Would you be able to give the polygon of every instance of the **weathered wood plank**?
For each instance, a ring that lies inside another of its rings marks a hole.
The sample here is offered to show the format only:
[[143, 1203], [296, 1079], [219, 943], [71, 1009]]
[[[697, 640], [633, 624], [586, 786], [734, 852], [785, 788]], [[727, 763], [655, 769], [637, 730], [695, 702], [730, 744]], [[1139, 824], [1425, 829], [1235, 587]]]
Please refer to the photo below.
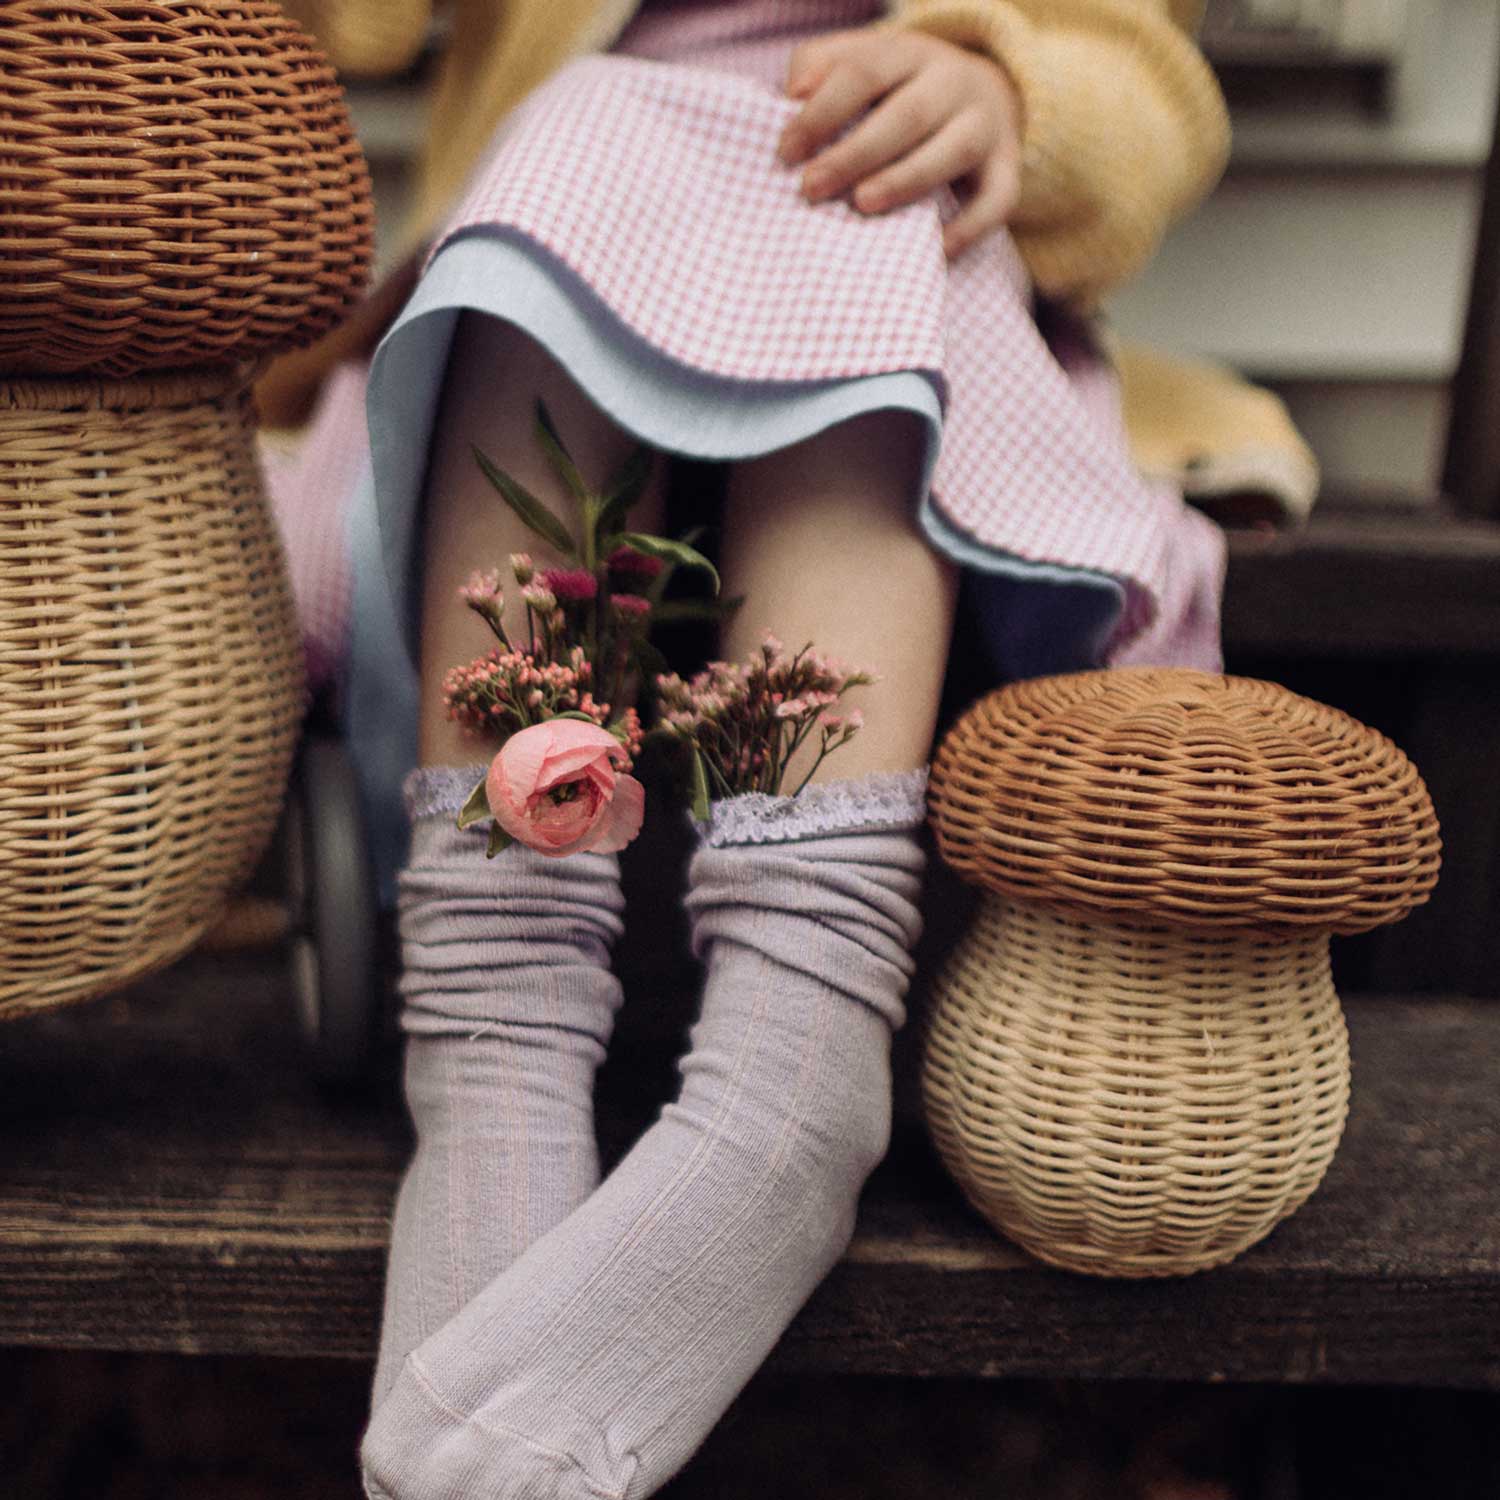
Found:
[[1500, 968], [1495, 961], [1495, 930], [1500, 918], [1500, 796], [1496, 789], [1496, 769], [1500, 754], [1500, 674], [1495, 664], [1464, 661], [1433, 665], [1411, 689], [1413, 710], [1401, 729], [1400, 744], [1422, 770], [1440, 822], [1443, 841], [1441, 878], [1429, 901], [1403, 921], [1370, 936], [1372, 970], [1379, 985], [1399, 992], [1460, 992], [1471, 996], [1500, 997]]
[[1224, 606], [1224, 636], [1230, 653], [1373, 657], [1500, 656], [1500, 523], [1460, 518], [1437, 508], [1410, 511], [1346, 510], [1334, 503], [1319, 505], [1306, 529], [1286, 533], [1232, 532]]
[[[1184, 1282], [1113, 1285], [1038, 1268], [995, 1237], [961, 1201], [910, 1130], [871, 1186], [853, 1249], [800, 1318], [774, 1359], [781, 1370], [977, 1376], [1138, 1377], [1500, 1387], [1500, 1006], [1358, 998], [1349, 1005], [1356, 1069], [1355, 1103], [1346, 1139], [1325, 1186], [1304, 1211], [1232, 1266]], [[390, 1082], [373, 1099], [330, 1101], [315, 1092], [299, 1062], [283, 980], [272, 958], [196, 959], [125, 998], [0, 1029], [0, 1343], [84, 1348], [369, 1357], [373, 1350], [387, 1217], [407, 1141]]]
[[1360, 940], [1341, 953], [1341, 968], [1371, 988], [1404, 993], [1500, 994], [1491, 935], [1500, 916], [1500, 859], [1494, 767], [1500, 696], [1500, 526], [1435, 510], [1381, 513], [1341, 510], [1336, 503], [1318, 510], [1306, 531], [1272, 537], [1233, 533], [1223, 626], [1229, 670], [1277, 680], [1374, 724], [1403, 746], [1425, 774], [1442, 824], [1445, 868], [1434, 896], [1411, 920]]

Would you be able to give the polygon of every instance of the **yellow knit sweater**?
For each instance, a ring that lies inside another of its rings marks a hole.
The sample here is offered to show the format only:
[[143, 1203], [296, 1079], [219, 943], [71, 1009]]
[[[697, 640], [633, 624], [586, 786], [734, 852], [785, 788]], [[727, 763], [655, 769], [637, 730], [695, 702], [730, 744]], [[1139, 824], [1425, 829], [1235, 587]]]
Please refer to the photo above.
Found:
[[[1228, 139], [1227, 115], [1212, 73], [1188, 37], [1202, 0], [887, 0], [891, 20], [984, 52], [1006, 69], [1020, 92], [1024, 114], [1021, 197], [1010, 227], [1039, 289], [1086, 308], [1144, 266], [1169, 224], [1210, 190], [1224, 164]], [[572, 56], [612, 46], [636, 10], [640, 0], [451, 0], [451, 37], [443, 58], [424, 157], [416, 217], [407, 237], [415, 244], [438, 224], [499, 121], [520, 99]], [[413, 60], [427, 34], [431, 0], [288, 0], [288, 8], [317, 33], [343, 71], [367, 76], [396, 71]]]

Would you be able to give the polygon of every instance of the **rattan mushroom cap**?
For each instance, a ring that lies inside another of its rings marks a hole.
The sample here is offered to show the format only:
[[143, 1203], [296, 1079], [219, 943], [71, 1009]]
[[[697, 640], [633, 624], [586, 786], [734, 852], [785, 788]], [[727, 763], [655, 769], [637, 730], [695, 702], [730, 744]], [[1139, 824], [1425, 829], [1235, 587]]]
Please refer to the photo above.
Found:
[[0, 373], [120, 375], [237, 362], [313, 342], [342, 318], [363, 290], [373, 255], [373, 212], [368, 173], [331, 67], [312, 40], [270, 0], [0, 1], [0, 178], [4, 179], [4, 234], [0, 236]]
[[1011, 685], [974, 704], [946, 736], [933, 766], [930, 813], [943, 858], [966, 880], [1012, 897], [1033, 900], [1063, 911], [1186, 928], [1294, 929], [1348, 934], [1396, 920], [1427, 898], [1438, 877], [1440, 842], [1432, 802], [1415, 767], [1391, 741], [1346, 715], [1267, 682], [1177, 669], [1124, 669], [1045, 678]]

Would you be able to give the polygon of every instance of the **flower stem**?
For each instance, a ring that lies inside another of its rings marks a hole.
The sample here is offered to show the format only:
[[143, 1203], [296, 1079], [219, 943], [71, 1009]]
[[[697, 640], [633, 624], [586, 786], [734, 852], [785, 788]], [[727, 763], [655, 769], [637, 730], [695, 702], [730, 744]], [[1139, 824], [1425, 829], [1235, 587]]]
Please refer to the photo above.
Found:
[[830, 746], [826, 738], [813, 765], [794, 791], [790, 795], [795, 798], [804, 790], [830, 752]]

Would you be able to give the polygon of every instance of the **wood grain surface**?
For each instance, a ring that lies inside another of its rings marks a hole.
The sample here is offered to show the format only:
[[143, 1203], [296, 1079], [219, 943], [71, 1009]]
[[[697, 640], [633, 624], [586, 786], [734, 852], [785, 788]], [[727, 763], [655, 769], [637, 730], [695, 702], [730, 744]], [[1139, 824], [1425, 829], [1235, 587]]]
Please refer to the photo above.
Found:
[[1232, 531], [1223, 616], [1224, 639], [1229, 654], [1272, 653], [1293, 657], [1341, 655], [1367, 659], [1476, 656], [1493, 660], [1500, 652], [1500, 523], [1459, 517], [1441, 506], [1349, 509], [1333, 497], [1319, 502], [1307, 527], [1287, 532]]
[[[1458, 1000], [1357, 998], [1349, 1002], [1356, 1087], [1348, 1134], [1323, 1188], [1298, 1215], [1231, 1266], [1185, 1281], [1112, 1285], [1038, 1267], [996, 1237], [959, 1199], [909, 1122], [868, 1190], [855, 1243], [773, 1356], [781, 1371], [1358, 1383], [1500, 1388], [1500, 1007]], [[0, 1028], [0, 1343], [69, 1348], [371, 1357], [389, 1209], [408, 1142], [392, 1078], [382, 1078], [368, 1097], [327, 1098], [312, 1085], [298, 1050], [286, 977], [275, 954], [200, 956], [124, 997]], [[902, 1038], [909, 1059], [918, 1040], [912, 1027]]]

